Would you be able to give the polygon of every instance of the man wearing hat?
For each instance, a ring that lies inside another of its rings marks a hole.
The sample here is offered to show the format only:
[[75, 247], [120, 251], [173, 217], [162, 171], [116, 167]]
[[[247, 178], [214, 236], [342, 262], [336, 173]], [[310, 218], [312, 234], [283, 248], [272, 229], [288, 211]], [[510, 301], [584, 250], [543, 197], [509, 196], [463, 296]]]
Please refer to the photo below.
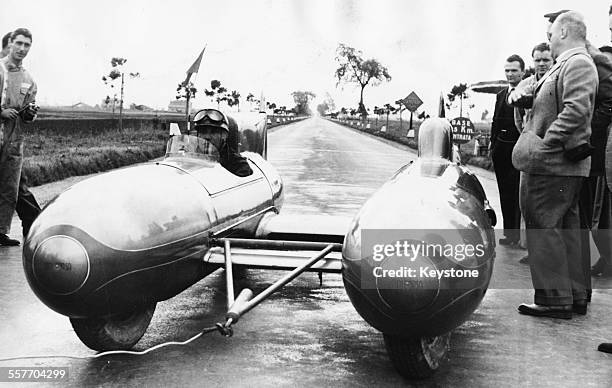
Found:
[[[568, 12], [559, 16], [552, 25], [549, 31], [551, 53], [557, 62], [537, 83], [534, 90], [532, 113], [512, 153], [512, 161], [515, 167], [524, 172], [520, 187], [520, 202], [527, 228], [527, 238], [530, 266], [535, 295], [533, 304], [523, 304], [519, 306], [519, 313], [535, 316], [571, 319], [573, 312], [585, 315], [587, 297], [586, 288], [580, 258], [580, 244], [578, 206], [578, 196], [584, 177], [589, 176], [591, 147], [588, 143], [591, 133], [591, 121], [598, 83], [597, 70], [585, 47], [586, 29], [582, 15], [575, 12]], [[523, 96], [509, 96], [509, 103]]]
[[252, 170], [247, 161], [239, 152], [239, 143], [238, 139], [239, 135], [238, 127], [236, 121], [232, 118], [215, 109], [204, 109], [196, 113], [193, 120], [194, 128], [198, 135], [209, 141], [215, 147], [219, 154], [221, 165], [235, 175], [242, 177], [248, 176], [252, 174]]
[[[586, 47], [595, 64], [598, 74], [599, 85], [591, 123], [592, 134], [590, 140], [593, 151], [589, 177], [586, 178], [580, 193], [579, 205], [581, 221], [581, 227], [585, 232], [582, 237], [582, 251], [583, 267], [586, 273], [595, 276], [612, 277], [612, 240], [611, 236], [612, 212], [612, 195], [606, 183], [605, 153], [609, 127], [612, 117], [612, 59], [611, 48], [605, 46], [598, 50], [587, 41]], [[588, 231], [590, 230], [601, 257], [594, 266], [590, 266], [591, 255]], [[544, 15], [552, 24], [559, 15], [568, 12], [568, 10], [562, 10]]]

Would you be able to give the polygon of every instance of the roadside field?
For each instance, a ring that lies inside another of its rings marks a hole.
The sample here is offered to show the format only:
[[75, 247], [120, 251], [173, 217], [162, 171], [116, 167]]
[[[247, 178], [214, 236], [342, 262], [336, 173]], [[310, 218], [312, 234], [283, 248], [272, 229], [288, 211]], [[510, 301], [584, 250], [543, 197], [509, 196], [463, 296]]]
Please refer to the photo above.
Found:
[[[123, 130], [118, 130], [118, 114], [113, 117], [111, 112], [105, 112], [53, 109], [55, 110], [43, 110], [35, 122], [25, 127], [24, 172], [29, 185], [35, 186], [77, 175], [84, 175], [142, 162], [163, 156], [168, 138], [170, 123], [177, 122], [183, 132], [186, 128], [185, 115], [166, 112], [131, 112], [123, 118]], [[269, 116], [268, 128], [287, 124], [294, 121], [284, 117]]]
[[[98, 110], [76, 109], [69, 109], [46, 107], [41, 107], [38, 114], [38, 119], [114, 119], [119, 120], [119, 111], [117, 107], [116, 112]], [[123, 115], [124, 119], [134, 118], [135, 119], [151, 119], [156, 117], [163, 120], [178, 121], [184, 121], [185, 117], [185, 113], [179, 113], [164, 111], [144, 111], [124, 110]]]
[[[410, 126], [409, 120], [387, 120], [383, 115], [381, 119], [369, 119], [362, 121], [357, 118], [340, 119], [332, 119], [337, 123], [381, 137], [407, 145], [415, 149], [417, 148], [418, 132], [422, 120], [413, 120], [413, 124], [414, 136], [408, 137]], [[463, 163], [470, 164], [487, 169], [492, 170], [492, 163], [487, 150], [490, 132], [490, 123], [482, 122], [476, 122], [474, 125], [476, 134], [475, 138], [464, 144], [460, 145], [461, 159]], [[474, 144], [477, 138], [481, 147], [479, 151], [479, 155], [474, 155]]]

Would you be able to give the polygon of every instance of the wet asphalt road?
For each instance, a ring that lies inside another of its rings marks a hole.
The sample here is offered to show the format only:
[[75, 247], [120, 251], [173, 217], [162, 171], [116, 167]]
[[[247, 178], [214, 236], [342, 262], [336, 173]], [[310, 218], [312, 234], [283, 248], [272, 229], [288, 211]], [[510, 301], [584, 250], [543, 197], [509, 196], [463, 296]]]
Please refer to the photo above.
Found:
[[[344, 291], [340, 275], [324, 275], [322, 288], [315, 273], [303, 275], [243, 318], [235, 327], [235, 337], [225, 338], [213, 332], [187, 345], [164, 348], [144, 356], [114, 356], [101, 359], [45, 358], [0, 361], [0, 366], [70, 366], [70, 379], [63, 386], [369, 386], [581, 386], [612, 386], [612, 356], [595, 351], [597, 344], [605, 340], [612, 341], [612, 302], [611, 281], [598, 280], [588, 315], [567, 321], [531, 318], [516, 313], [517, 304], [531, 301], [529, 267], [517, 263], [526, 251], [498, 246], [492, 285], [480, 307], [467, 322], [453, 333], [448, 359], [437, 374], [429, 380], [414, 383], [400, 378], [388, 360], [381, 335], [365, 323], [354, 310]], [[353, 215], [368, 197], [401, 166], [416, 157], [414, 151], [360, 134], [335, 124], [314, 118], [278, 129], [269, 135], [269, 158], [283, 176], [286, 189], [284, 212], [296, 215], [306, 214]], [[20, 248], [0, 248], [0, 359], [33, 355], [44, 356], [65, 355], [83, 357], [96, 354], [80, 343], [66, 318], [53, 312], [39, 302], [30, 290], [23, 274]], [[166, 341], [186, 340], [222, 318], [225, 311], [224, 277], [220, 270], [169, 301], [159, 303], [149, 330], [135, 348], [142, 350]], [[248, 287], [257, 292], [274, 282], [282, 273], [249, 269], [237, 288]], [[476, 170], [492, 204], [501, 218], [496, 186], [492, 172]], [[35, 194], [43, 203], [82, 177], [34, 188]], [[14, 219], [12, 236], [19, 237], [20, 223]]]

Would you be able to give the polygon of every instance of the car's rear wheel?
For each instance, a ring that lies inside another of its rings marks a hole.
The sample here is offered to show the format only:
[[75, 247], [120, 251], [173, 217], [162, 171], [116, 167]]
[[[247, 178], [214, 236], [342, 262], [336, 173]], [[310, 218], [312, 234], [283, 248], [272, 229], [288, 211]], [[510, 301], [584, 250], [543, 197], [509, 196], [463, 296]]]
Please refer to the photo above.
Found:
[[385, 334], [383, 334], [387, 351], [392, 362], [395, 368], [402, 376], [413, 379], [422, 379], [431, 376], [439, 367], [449, 348], [450, 338], [450, 332], [441, 336], [422, 338], [407, 338]]
[[131, 312], [110, 317], [70, 318], [70, 322], [80, 340], [87, 346], [92, 349], [97, 351], [120, 350], [126, 350], [132, 348], [140, 339], [144, 334], [149, 325], [155, 310], [156, 303]]

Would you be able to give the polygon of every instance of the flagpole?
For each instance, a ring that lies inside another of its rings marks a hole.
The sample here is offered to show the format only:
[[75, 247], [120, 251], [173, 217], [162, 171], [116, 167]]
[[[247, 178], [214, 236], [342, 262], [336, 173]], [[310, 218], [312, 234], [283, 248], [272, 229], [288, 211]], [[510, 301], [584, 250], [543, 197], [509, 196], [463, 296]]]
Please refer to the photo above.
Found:
[[207, 46], [206, 43], [204, 47], [199, 55], [196, 60], [187, 71], [187, 76], [183, 84], [185, 89], [186, 97], [186, 110], [185, 114], [186, 114], [187, 130], [189, 133], [190, 127], [190, 104], [189, 106], [191, 95], [191, 89], [189, 86], [189, 81], [192, 75], [198, 73], [202, 58]]
[[[186, 97], [186, 125], [187, 131], [188, 133], [190, 129], [190, 125], [189, 114], [190, 114], [189, 110], [190, 94], [191, 94], [189, 90], [187, 90]], [[188, 89], [187, 85], [186, 88]]]

